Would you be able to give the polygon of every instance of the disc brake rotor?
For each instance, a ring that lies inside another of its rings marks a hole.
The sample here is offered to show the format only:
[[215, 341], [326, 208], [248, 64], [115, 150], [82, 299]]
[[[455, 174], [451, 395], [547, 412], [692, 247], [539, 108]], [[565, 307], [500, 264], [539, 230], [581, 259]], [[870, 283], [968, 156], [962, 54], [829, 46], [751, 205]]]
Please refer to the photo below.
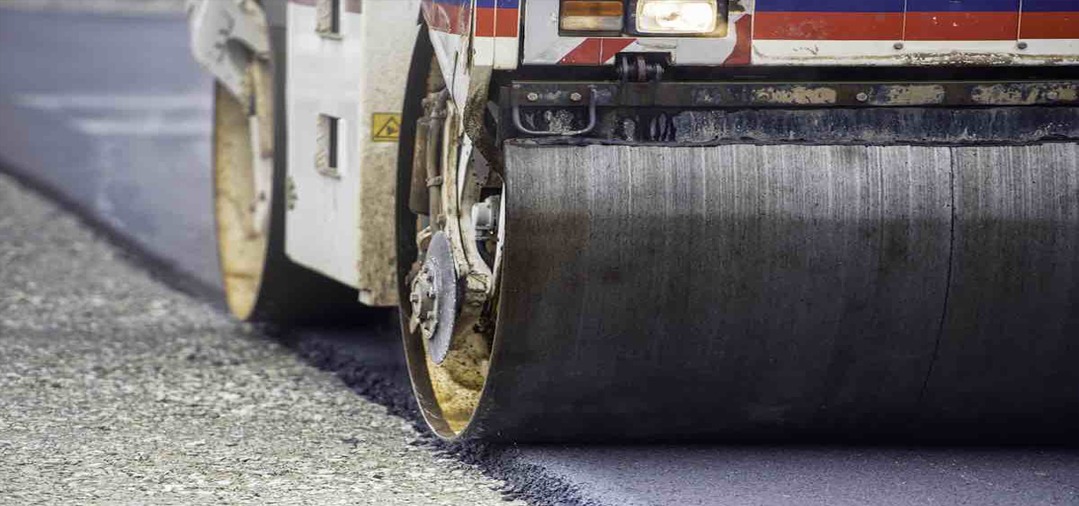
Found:
[[431, 359], [436, 363], [442, 363], [448, 353], [454, 331], [454, 323], [459, 307], [457, 279], [450, 242], [445, 233], [440, 231], [432, 235], [424, 263], [412, 282], [410, 298], [411, 308], [410, 330], [414, 332], [418, 330], [427, 343], [426, 348]]

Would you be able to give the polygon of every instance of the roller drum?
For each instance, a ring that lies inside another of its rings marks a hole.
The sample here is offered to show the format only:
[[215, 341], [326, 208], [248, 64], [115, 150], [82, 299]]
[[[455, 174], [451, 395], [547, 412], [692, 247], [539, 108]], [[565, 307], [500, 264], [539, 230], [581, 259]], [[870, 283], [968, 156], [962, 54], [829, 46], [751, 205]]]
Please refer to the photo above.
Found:
[[506, 145], [506, 232], [497, 324], [486, 386], [465, 436], [510, 441], [734, 439], [781, 438], [800, 436], [1063, 437], [1073, 441], [1079, 417], [1079, 149], [1075, 143], [977, 147], [891, 146], [726, 145], [709, 147], [555, 146], [513, 140]]

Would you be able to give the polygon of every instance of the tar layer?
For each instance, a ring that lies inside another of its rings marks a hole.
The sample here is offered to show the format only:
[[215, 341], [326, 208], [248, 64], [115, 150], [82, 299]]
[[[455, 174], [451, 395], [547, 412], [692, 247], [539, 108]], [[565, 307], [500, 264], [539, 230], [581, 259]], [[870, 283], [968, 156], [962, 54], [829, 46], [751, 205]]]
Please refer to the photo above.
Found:
[[202, 303], [162, 285], [64, 212], [0, 174], [0, 502], [12, 504], [49, 503], [107, 503], [470, 504], [507, 504], [498, 490], [505, 485], [425, 445], [410, 424], [356, 395], [329, 374], [312, 368], [283, 348]]

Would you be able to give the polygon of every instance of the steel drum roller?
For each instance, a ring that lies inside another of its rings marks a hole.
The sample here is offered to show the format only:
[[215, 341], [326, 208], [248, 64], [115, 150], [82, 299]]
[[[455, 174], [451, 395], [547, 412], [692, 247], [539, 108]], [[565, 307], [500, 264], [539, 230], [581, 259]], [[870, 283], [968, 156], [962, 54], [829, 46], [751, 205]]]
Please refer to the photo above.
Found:
[[1007, 431], [1017, 437], [1069, 433], [1079, 424], [1079, 153], [1076, 143], [981, 147], [746, 145], [699, 147], [565, 146], [513, 141], [506, 146], [506, 236], [498, 319], [487, 382], [465, 436], [512, 441], [723, 439], [769, 438], [814, 435], [853, 437], [886, 434], [920, 437]]

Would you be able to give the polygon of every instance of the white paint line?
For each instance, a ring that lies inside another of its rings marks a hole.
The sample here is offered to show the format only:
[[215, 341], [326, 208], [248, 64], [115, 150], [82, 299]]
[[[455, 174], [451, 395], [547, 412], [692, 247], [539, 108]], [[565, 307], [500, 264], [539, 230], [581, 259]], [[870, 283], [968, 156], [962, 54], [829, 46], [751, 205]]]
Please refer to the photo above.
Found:
[[145, 16], [157, 17], [162, 16], [177, 16], [183, 13], [184, 0], [0, 0], [0, 8], [33, 12], [40, 11], [71, 12], [103, 15], [140, 17]]
[[174, 94], [152, 95], [118, 94], [27, 94], [14, 96], [14, 101], [21, 106], [44, 110], [56, 111], [69, 109], [88, 110], [147, 111], [211, 110], [212, 106], [212, 95], [208, 92], [203, 94]]
[[196, 120], [164, 121], [157, 119], [104, 119], [74, 118], [69, 123], [84, 134], [95, 136], [167, 137], [182, 137], [209, 136], [211, 132], [211, 122], [206, 118]]

